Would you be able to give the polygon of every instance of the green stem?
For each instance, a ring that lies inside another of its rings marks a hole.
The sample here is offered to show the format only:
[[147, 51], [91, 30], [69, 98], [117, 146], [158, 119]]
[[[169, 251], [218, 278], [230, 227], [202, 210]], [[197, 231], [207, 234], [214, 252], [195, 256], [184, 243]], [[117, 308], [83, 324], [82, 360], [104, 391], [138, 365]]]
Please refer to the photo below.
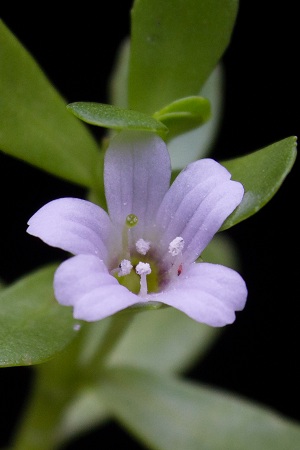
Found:
[[51, 450], [55, 449], [55, 431], [61, 417], [61, 413], [63, 409], [68, 401], [69, 390], [60, 389], [58, 386], [51, 385], [38, 374], [25, 414], [19, 428], [12, 447], [13, 450]]
[[89, 360], [82, 363], [81, 355], [86, 351], [86, 333], [93, 324], [86, 324], [82, 327], [82, 331], [73, 342], [70, 347], [60, 355], [48, 362], [35, 367], [36, 372], [32, 392], [24, 415], [15, 436], [11, 450], [54, 450], [60, 447], [56, 440], [57, 431], [66, 408], [74, 399], [82, 388], [94, 382], [99, 382], [100, 373], [109, 355], [129, 325], [134, 315], [130, 313], [120, 313], [111, 317], [110, 325]]

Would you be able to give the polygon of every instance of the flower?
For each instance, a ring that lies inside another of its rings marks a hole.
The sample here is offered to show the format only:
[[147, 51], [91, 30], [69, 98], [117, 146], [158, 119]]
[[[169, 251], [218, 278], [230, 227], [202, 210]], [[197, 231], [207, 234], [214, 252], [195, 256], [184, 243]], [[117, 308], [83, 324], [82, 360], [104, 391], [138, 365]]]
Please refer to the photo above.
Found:
[[195, 262], [228, 216], [241, 202], [244, 191], [240, 183], [232, 180], [229, 172], [221, 165], [212, 159], [204, 159], [191, 163], [181, 172], [170, 187], [171, 164], [168, 151], [164, 141], [152, 133], [121, 131], [112, 139], [105, 156], [104, 179], [108, 213], [97, 205], [83, 199], [71, 198], [61, 198], [48, 203], [35, 213], [28, 222], [28, 233], [41, 239], [46, 243], [75, 255], [61, 263], [54, 276], [54, 294], [60, 304], [73, 307], [74, 318], [89, 321], [96, 321], [111, 315], [130, 306], [144, 302], [160, 302], [178, 309], [195, 320], [214, 326], [223, 326], [235, 321], [235, 312], [244, 308], [247, 296], [247, 290], [244, 280], [236, 271], [220, 265], [203, 262]]

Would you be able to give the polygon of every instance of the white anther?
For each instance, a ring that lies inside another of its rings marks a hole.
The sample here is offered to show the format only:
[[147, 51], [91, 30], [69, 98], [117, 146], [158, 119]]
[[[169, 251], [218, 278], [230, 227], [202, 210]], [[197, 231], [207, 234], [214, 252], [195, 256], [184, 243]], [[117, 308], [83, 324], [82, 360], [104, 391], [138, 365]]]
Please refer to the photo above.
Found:
[[184, 241], [182, 237], [176, 237], [169, 245], [169, 252], [172, 256], [176, 256], [181, 253], [184, 247]]
[[142, 255], [146, 255], [150, 248], [150, 242], [146, 241], [142, 238], [138, 240], [135, 245], [136, 245], [136, 251]]
[[130, 274], [131, 271], [133, 267], [130, 261], [126, 259], [122, 260], [119, 266], [118, 276], [124, 276]]
[[149, 263], [147, 263], [139, 262], [136, 267], [136, 273], [139, 275], [144, 275], [142, 274], [149, 275], [151, 272], [151, 268]]
[[139, 295], [143, 297], [145, 297], [147, 294], [147, 281], [146, 276], [150, 274], [151, 272], [151, 268], [149, 264], [147, 263], [139, 262], [136, 267], [136, 272], [139, 276], [140, 274], [140, 290]]

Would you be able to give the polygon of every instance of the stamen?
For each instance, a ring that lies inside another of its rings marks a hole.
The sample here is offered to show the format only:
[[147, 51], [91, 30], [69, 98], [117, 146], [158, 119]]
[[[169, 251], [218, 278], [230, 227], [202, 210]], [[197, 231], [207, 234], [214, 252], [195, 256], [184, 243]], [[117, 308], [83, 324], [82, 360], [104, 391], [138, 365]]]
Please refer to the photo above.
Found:
[[136, 248], [137, 252], [141, 254], [142, 255], [146, 255], [150, 248], [150, 242], [146, 241], [145, 240], [141, 238], [136, 243]]
[[136, 273], [141, 276], [140, 281], [140, 290], [139, 295], [144, 296], [148, 295], [147, 294], [147, 281], [146, 276], [150, 274], [151, 272], [151, 268], [149, 263], [147, 263], [139, 262], [136, 267]]
[[119, 266], [119, 270], [118, 275], [119, 277], [127, 275], [129, 275], [133, 267], [130, 261], [125, 259], [123, 260], [122, 260]]
[[147, 263], [139, 262], [136, 267], [136, 271], [138, 275], [144, 275], [142, 274], [149, 275], [151, 272], [151, 268], [149, 263]]
[[176, 237], [174, 240], [173, 239], [169, 245], [169, 252], [172, 256], [176, 256], [181, 253], [184, 247], [184, 241], [182, 237]]

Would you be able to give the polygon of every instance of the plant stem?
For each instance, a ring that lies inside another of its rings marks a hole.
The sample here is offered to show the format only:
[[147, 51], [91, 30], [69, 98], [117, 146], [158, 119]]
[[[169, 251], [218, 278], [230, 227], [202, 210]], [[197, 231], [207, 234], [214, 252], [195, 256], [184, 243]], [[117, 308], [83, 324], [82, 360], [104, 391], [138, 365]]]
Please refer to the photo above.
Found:
[[35, 376], [32, 393], [22, 420], [17, 430], [11, 450], [54, 450], [60, 447], [56, 439], [57, 431], [66, 408], [74, 399], [82, 388], [93, 383], [99, 383], [100, 374], [107, 358], [131, 322], [134, 314], [125, 312], [112, 316], [109, 326], [101, 340], [96, 346], [96, 350], [88, 360], [82, 363], [81, 356], [86, 351], [86, 334], [91, 324], [84, 324], [81, 334], [77, 336], [69, 348], [52, 360], [35, 367]]
[[55, 447], [55, 430], [61, 416], [62, 411], [69, 399], [69, 390], [61, 389], [61, 386], [51, 383], [38, 372], [28, 405], [14, 441], [12, 448], [14, 450], [53, 450]]

